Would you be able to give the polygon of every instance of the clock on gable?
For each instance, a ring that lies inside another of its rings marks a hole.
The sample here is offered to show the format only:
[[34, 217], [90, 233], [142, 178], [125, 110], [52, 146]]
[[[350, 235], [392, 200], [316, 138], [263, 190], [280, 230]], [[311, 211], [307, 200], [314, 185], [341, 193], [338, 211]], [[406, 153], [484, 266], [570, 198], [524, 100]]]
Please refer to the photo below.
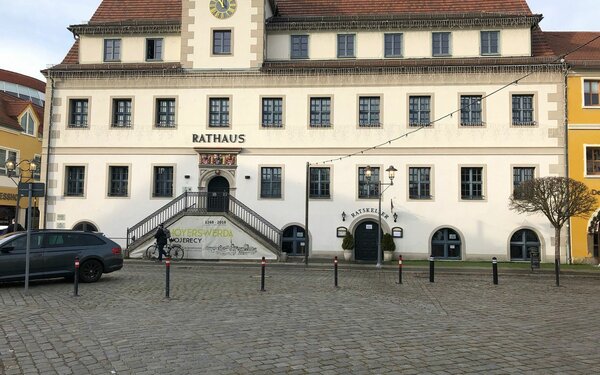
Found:
[[217, 18], [221, 19], [225, 19], [231, 17], [235, 12], [237, 8], [237, 0], [209, 0], [209, 9], [211, 13]]

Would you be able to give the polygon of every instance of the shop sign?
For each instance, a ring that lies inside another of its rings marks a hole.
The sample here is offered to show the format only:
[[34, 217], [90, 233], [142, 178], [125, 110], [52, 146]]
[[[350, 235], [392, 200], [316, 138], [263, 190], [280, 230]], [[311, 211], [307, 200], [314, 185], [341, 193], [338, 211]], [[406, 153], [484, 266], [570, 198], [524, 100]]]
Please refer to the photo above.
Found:
[[192, 134], [192, 143], [217, 143], [221, 144], [228, 143], [245, 143], [245, 139], [246, 135], [244, 134]]
[[[369, 213], [378, 214], [379, 212], [380, 211], [376, 208], [361, 208], [350, 214], [352, 218], [354, 218], [360, 216], [360, 215]], [[381, 214], [382, 218], [387, 219], [389, 219], [389, 214], [382, 210]]]
[[17, 194], [9, 193], [0, 193], [0, 200], [15, 201], [16, 201], [17, 197]]
[[592, 189], [591, 192], [592, 195], [600, 195], [600, 190], [594, 189]]

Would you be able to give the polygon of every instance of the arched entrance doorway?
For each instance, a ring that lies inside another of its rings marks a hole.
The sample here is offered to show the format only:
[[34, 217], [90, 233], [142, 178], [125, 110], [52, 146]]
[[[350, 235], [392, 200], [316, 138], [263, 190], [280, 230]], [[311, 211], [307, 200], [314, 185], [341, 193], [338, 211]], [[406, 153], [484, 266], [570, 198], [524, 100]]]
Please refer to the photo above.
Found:
[[378, 223], [374, 221], [366, 221], [361, 223], [356, 227], [354, 236], [355, 238], [355, 260], [374, 261], [378, 259], [377, 252], [377, 245], [379, 229]]
[[527, 229], [523, 229], [514, 233], [510, 241], [510, 252], [511, 260], [516, 261], [522, 261], [531, 260], [530, 250], [533, 246], [540, 252], [540, 243], [539, 239], [537, 235], [534, 231]]
[[299, 226], [293, 225], [288, 227], [283, 231], [282, 244], [282, 251], [292, 256], [297, 255], [304, 255], [305, 247], [305, 232], [303, 228]]
[[436, 258], [445, 259], [461, 259], [461, 251], [462, 243], [460, 235], [454, 230], [450, 228], [442, 228], [435, 232], [431, 241], [431, 255]]
[[207, 212], [225, 212], [228, 210], [229, 202], [228, 196], [229, 194], [229, 183], [227, 179], [221, 176], [217, 176], [210, 180], [207, 187]]
[[80, 222], [76, 224], [73, 228], [73, 230], [84, 231], [96, 232], [98, 231], [97, 227], [93, 224], [89, 222], [83, 221], [85, 222]]

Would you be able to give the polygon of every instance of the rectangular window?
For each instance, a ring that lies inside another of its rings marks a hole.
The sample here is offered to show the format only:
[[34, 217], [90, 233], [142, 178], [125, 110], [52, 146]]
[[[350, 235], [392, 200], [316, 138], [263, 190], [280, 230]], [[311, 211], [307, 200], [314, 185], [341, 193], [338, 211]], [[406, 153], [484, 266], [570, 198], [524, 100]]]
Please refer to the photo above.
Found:
[[85, 178], [85, 167], [81, 166], [66, 166], [66, 173], [65, 196], [84, 196]]
[[480, 35], [481, 35], [481, 55], [495, 55], [499, 54], [499, 31], [482, 31]]
[[338, 45], [337, 54], [337, 58], [350, 58], [355, 57], [355, 34], [337, 34], [337, 47]]
[[522, 183], [534, 179], [535, 175], [535, 167], [513, 167], [513, 191]]
[[430, 167], [409, 167], [409, 199], [431, 199], [430, 184]]
[[209, 98], [209, 127], [230, 127], [229, 118], [229, 112], [230, 108], [229, 102], [229, 98]]
[[331, 127], [331, 98], [324, 97], [322, 98], [310, 98], [310, 127]]
[[600, 175], [600, 147], [586, 147], [586, 167], [587, 175]]
[[162, 61], [163, 57], [163, 38], [153, 38], [151, 39], [146, 39], [146, 61]]
[[37, 166], [36, 170], [32, 172], [32, 176], [34, 180], [39, 181], [41, 176], [41, 166], [42, 168], [41, 159], [41, 155], [35, 155], [34, 158], [34, 162], [35, 162]]
[[372, 173], [370, 182], [367, 180], [365, 175], [366, 167], [358, 167], [358, 180], [359, 198], [378, 198], [379, 184], [379, 167], [371, 167], [371, 171]]
[[128, 175], [129, 167], [125, 166], [109, 166], [109, 185], [108, 196], [115, 197], [124, 197], [128, 196]]
[[231, 55], [231, 30], [213, 30], [213, 55]]
[[535, 125], [534, 116], [533, 99], [533, 95], [512, 95], [512, 122], [514, 126], [531, 126]]
[[[7, 174], [7, 169], [5, 165], [5, 164], [8, 160], [12, 160], [16, 163], [18, 162], [17, 157], [17, 152], [15, 151], [0, 148], [0, 175], [2, 175], [6, 176]], [[14, 173], [18, 173], [19, 168], [16, 168]]]
[[116, 62], [120, 61], [121, 39], [104, 39], [104, 62]]
[[282, 167], [261, 167], [261, 198], [281, 198], [282, 195], [281, 184]]
[[432, 32], [432, 56], [450, 56], [450, 32]]
[[268, 128], [269, 127], [283, 127], [283, 98], [262, 98], [262, 127]]
[[113, 99], [113, 127], [131, 127], [132, 111], [132, 99]]
[[599, 91], [600, 81], [596, 80], [584, 80], [584, 106], [599, 106], [600, 104]]
[[359, 97], [359, 127], [381, 127], [380, 118], [380, 97]]
[[384, 55], [386, 58], [397, 57], [402, 57], [402, 33], [391, 33], [389, 34], [384, 34]]
[[462, 167], [461, 170], [461, 199], [466, 200], [479, 200], [483, 199], [483, 167]]
[[173, 167], [167, 166], [154, 166], [153, 192], [153, 197], [173, 197]]
[[308, 59], [308, 35], [291, 35], [291, 59]]
[[70, 99], [69, 104], [70, 111], [69, 118], [69, 127], [78, 128], [82, 128], [87, 127], [88, 123], [88, 99]]
[[175, 127], [175, 107], [176, 103], [175, 99], [169, 98], [161, 98], [156, 100], [156, 126], [159, 127], [164, 128]]
[[431, 96], [409, 96], [409, 126], [430, 126], [431, 116]]
[[330, 168], [310, 168], [310, 191], [309, 193], [311, 198], [330, 198]]
[[25, 133], [30, 135], [34, 135], [35, 129], [35, 123], [32, 115], [28, 112], [27, 112], [21, 117], [20, 124], [22, 128]]
[[482, 95], [463, 95], [460, 102], [461, 108], [461, 126], [483, 126], [484, 124], [482, 118]]

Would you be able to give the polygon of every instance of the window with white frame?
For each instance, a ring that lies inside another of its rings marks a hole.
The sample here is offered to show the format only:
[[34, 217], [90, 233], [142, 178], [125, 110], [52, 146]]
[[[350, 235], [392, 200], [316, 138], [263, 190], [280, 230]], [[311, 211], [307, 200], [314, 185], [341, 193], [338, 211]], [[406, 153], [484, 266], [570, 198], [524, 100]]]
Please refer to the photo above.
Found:
[[[17, 151], [1, 148], [0, 149], [0, 175], [2, 175], [6, 176], [7, 174], [7, 169], [5, 165], [5, 163], [9, 160], [13, 160], [16, 164], [17, 162]], [[15, 171], [16, 172], [18, 171], [18, 167]]]
[[600, 96], [599, 94], [600, 80], [584, 80], [584, 106], [600, 106]]
[[35, 122], [33, 117], [31, 113], [29, 112], [25, 112], [21, 118], [20, 123], [21, 126], [26, 134], [33, 135], [34, 135], [35, 131]]
[[600, 146], [592, 147], [587, 146], [586, 149], [586, 174], [590, 176], [596, 176], [600, 175]]
[[41, 161], [41, 155], [35, 155], [33, 160], [37, 167], [35, 171], [32, 172], [32, 176], [34, 180], [39, 181], [41, 176], [41, 166], [42, 168]]

